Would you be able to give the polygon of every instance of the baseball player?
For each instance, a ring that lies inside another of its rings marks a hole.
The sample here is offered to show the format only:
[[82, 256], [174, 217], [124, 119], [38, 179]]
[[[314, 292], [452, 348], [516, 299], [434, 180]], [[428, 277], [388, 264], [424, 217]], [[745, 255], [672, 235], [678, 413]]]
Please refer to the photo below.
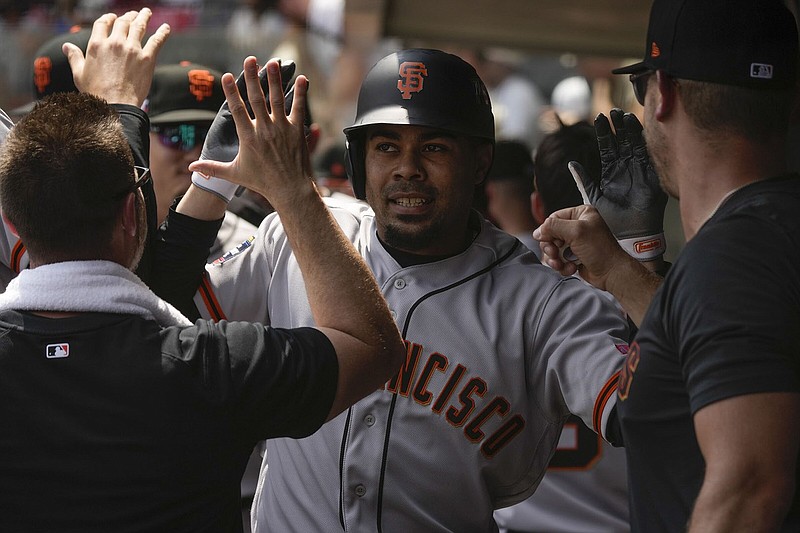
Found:
[[[611, 438], [617, 371], [627, 349], [627, 323], [610, 302], [576, 278], [564, 278], [542, 265], [520, 242], [491, 225], [470, 208], [475, 187], [484, 179], [492, 163], [494, 123], [487, 91], [472, 67], [458, 57], [437, 50], [412, 49], [393, 53], [377, 63], [363, 81], [355, 123], [347, 129], [349, 172], [356, 196], [369, 203], [326, 201], [337, 221], [371, 267], [406, 342], [407, 358], [399, 373], [378, 390], [304, 440], [269, 439], [252, 516], [254, 531], [497, 531], [491, 511], [523, 500], [534, 491], [554, 452], [564, 422], [573, 412], [598, 434]], [[250, 319], [281, 327], [313, 324], [303, 280], [279, 219], [273, 214], [263, 220], [255, 239], [207, 267], [207, 275], [195, 299], [201, 314], [212, 319]], [[221, 180], [201, 178], [202, 189], [192, 186], [176, 210], [190, 213], [206, 200], [207, 220], [221, 216], [225, 202], [209, 191]], [[330, 283], [336, 283], [337, 272], [330, 272]]]

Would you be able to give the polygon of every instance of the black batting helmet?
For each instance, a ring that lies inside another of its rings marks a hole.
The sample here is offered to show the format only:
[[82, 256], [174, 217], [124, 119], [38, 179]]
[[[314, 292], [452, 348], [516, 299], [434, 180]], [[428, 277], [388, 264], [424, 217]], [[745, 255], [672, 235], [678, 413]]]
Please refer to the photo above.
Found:
[[364, 154], [365, 148], [364, 127], [376, 124], [402, 124], [426, 126], [458, 134], [486, 139], [494, 142], [494, 119], [486, 87], [472, 66], [457, 56], [439, 50], [427, 49], [408, 49], [388, 55], [375, 64], [364, 79], [360, 89], [355, 122], [343, 130], [347, 140], [346, 162], [348, 175], [357, 198], [366, 199]]

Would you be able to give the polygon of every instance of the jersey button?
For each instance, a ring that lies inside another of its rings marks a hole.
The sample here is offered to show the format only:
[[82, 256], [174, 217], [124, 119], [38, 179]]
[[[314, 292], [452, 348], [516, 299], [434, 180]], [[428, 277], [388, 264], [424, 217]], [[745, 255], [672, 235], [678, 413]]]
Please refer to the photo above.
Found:
[[394, 287], [399, 290], [401, 290], [405, 288], [406, 287], [406, 283], [404, 279], [396, 279], [394, 283]]
[[366, 488], [362, 485], [360, 484], [355, 487], [355, 492], [358, 497], [363, 497], [366, 493]]
[[364, 417], [364, 421], [367, 426], [373, 426], [375, 422], [375, 418], [373, 415], [369, 414]]

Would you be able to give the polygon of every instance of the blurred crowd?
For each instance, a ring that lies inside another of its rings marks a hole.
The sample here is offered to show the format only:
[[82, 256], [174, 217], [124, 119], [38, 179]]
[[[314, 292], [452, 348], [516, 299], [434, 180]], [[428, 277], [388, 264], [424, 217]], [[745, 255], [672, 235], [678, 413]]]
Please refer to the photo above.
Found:
[[[148, 3], [152, 9], [151, 30], [164, 22], [170, 25], [173, 34], [158, 57], [159, 64], [173, 64], [183, 61], [198, 63], [220, 71], [238, 73], [244, 57], [252, 53], [264, 62], [271, 57], [291, 58], [311, 81], [309, 94], [313, 105], [314, 120], [320, 127], [320, 154], [326, 149], [343, 145], [342, 128], [352, 120], [360, 80], [373, 63], [388, 52], [425, 43], [409, 43], [387, 38], [366, 48], [350, 46], [345, 34], [345, 0], [161, 0]], [[562, 124], [571, 124], [617, 107], [639, 114], [640, 110], [627, 84], [608, 74], [619, 60], [577, 58], [571, 54], [545, 55], [526, 53], [497, 47], [468, 49], [455, 43], [449, 50], [468, 60], [486, 82], [493, 103], [498, 139], [523, 142], [533, 151], [544, 135], [556, 130]], [[33, 62], [39, 48], [54, 36], [89, 26], [101, 13], [140, 9], [140, 3], [127, 0], [58, 0], [49, 2], [1, 0], [0, 5], [0, 68], [4, 74], [0, 82], [0, 107], [10, 111], [31, 102]]]

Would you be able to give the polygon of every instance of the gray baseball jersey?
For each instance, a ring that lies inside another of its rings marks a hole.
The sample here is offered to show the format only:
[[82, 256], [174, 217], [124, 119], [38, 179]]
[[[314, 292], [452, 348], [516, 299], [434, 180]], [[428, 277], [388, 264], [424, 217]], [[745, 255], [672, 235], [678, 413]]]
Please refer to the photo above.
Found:
[[[476, 216], [478, 235], [467, 251], [443, 261], [401, 268], [376, 238], [373, 212], [361, 202], [338, 205], [328, 200], [335, 218], [369, 264], [407, 342], [407, 360], [395, 378], [307, 438], [269, 440], [252, 517], [255, 531], [484, 531], [497, 531], [492, 510], [522, 501], [535, 490], [557, 445], [562, 425], [572, 412], [601, 434], [616, 399], [617, 372], [627, 348], [627, 323], [613, 305], [576, 278], [564, 278], [541, 264], [518, 241]], [[288, 327], [313, 324], [302, 277], [277, 217], [273, 214], [262, 222], [256, 237], [207, 267], [208, 275], [195, 300], [204, 316], [219, 319], [260, 321], [273, 326]]]

